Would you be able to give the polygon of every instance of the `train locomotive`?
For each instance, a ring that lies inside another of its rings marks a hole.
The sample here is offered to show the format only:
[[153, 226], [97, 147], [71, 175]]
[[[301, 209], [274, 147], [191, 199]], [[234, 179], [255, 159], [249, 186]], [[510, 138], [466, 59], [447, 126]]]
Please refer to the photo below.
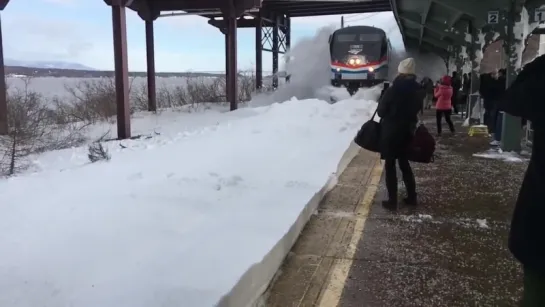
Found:
[[368, 26], [350, 26], [336, 30], [329, 38], [331, 61], [331, 85], [338, 87], [346, 87], [349, 93], [353, 96], [361, 87], [369, 87], [388, 81], [388, 72], [392, 48], [386, 33], [381, 29]]

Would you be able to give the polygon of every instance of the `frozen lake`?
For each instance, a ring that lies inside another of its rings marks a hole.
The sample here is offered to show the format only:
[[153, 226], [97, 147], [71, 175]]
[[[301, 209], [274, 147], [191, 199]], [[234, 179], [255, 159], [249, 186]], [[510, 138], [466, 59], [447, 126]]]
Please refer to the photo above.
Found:
[[[110, 78], [69, 78], [41, 77], [31, 78], [29, 89], [39, 93], [46, 97], [51, 98], [55, 97], [64, 98], [71, 98], [70, 94], [66, 88], [74, 88], [84, 82], [110, 82]], [[174, 88], [178, 86], [185, 86], [188, 78], [182, 77], [171, 77], [167, 78], [163, 77], [158, 77], [156, 80], [156, 86], [158, 90], [162, 88]], [[24, 89], [25, 85], [25, 78], [7, 78], [7, 83], [10, 91], [17, 89]], [[146, 78], [142, 77], [135, 77], [131, 82], [131, 87], [138, 90], [147, 84]], [[207, 78], [211, 80], [212, 78]]]

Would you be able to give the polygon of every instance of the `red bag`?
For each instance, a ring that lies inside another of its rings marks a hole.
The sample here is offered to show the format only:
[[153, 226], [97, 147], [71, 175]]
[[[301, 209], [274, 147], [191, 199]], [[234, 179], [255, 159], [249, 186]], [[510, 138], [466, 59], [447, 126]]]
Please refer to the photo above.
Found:
[[423, 124], [420, 124], [417, 128], [414, 135], [413, 139], [409, 147], [408, 154], [408, 160], [413, 162], [424, 163], [430, 163], [434, 161], [434, 154], [436, 146], [436, 142], [434, 138]]

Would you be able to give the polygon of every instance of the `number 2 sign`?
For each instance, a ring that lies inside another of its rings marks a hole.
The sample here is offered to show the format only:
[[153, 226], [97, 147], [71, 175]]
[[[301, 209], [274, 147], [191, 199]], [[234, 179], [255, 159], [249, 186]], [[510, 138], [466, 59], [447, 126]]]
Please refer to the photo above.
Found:
[[490, 24], [498, 24], [499, 22], [499, 11], [489, 11], [488, 14], [487, 23]]

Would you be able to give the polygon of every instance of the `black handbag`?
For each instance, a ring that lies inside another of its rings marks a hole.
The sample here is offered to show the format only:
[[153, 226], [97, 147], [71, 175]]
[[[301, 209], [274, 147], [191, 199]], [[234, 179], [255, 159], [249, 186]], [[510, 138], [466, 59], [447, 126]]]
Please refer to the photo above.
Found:
[[370, 120], [363, 124], [353, 141], [359, 146], [367, 150], [374, 152], [380, 152], [380, 129], [381, 131], [380, 123], [374, 121], [375, 116], [376, 114], [376, 110]]

